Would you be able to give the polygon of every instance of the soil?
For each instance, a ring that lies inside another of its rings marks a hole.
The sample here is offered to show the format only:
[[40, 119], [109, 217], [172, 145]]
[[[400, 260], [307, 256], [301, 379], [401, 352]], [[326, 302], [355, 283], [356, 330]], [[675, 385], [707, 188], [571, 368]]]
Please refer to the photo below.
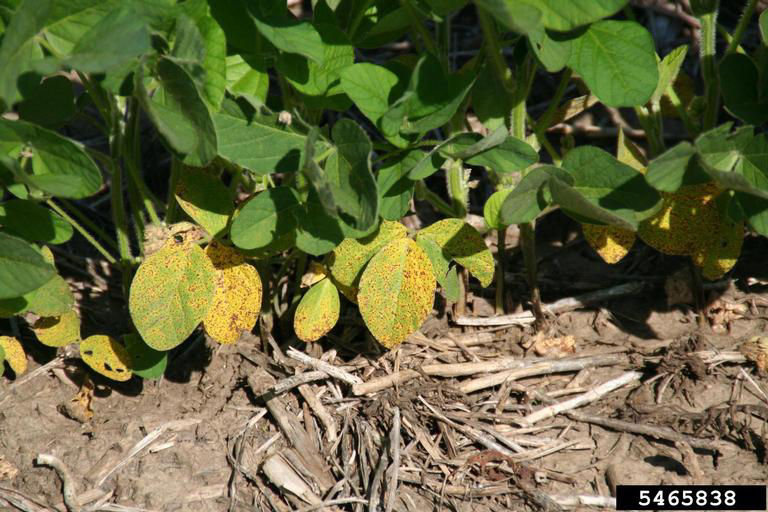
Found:
[[[619, 266], [605, 266], [556, 214], [540, 224], [541, 284], [546, 302], [643, 278], [650, 284], [644, 292], [553, 317], [548, 328], [536, 334], [531, 327], [467, 328], [463, 332], [439, 308], [418, 334], [392, 352], [383, 352], [365, 335], [351, 306], [329, 341], [308, 346], [287, 337], [278, 341], [247, 334], [235, 345], [217, 345], [197, 335], [173, 352], [167, 373], [160, 381], [110, 382], [86, 370], [76, 357], [57, 356], [24, 331], [23, 338], [35, 358], [27, 377], [5, 380], [0, 387], [0, 501], [9, 510], [64, 510], [62, 482], [52, 468], [34, 464], [39, 453], [53, 454], [66, 464], [86, 510], [196, 511], [320, 509], [324, 500], [342, 500], [326, 510], [366, 510], [372, 495], [383, 511], [390, 493], [391, 463], [397, 452], [399, 484], [391, 510], [570, 510], [578, 495], [610, 497], [617, 483], [672, 484], [745, 484], [766, 482], [767, 381], [749, 360], [707, 365], [698, 354], [711, 350], [734, 355], [742, 342], [765, 332], [766, 283], [761, 278], [765, 242], [750, 238], [733, 276], [709, 291], [706, 327], [698, 325], [690, 305], [668, 305], [671, 275], [686, 268], [682, 260], [658, 255], [640, 245]], [[625, 363], [517, 379], [514, 383], [462, 394], [460, 384], [492, 372], [449, 378], [425, 375], [371, 394], [356, 397], [353, 387], [339, 380], [323, 378], [282, 393], [271, 393], [275, 383], [313, 370], [284, 355], [291, 345], [369, 382], [391, 372], [430, 364], [493, 360], [512, 355], [546, 361], [598, 354], [625, 354]], [[594, 424], [565, 413], [524, 429], [520, 418], [543, 407], [537, 391], [563, 402], [632, 369], [642, 372], [640, 381], [620, 388], [578, 409], [575, 413], [664, 428], [718, 447], [713, 450]], [[301, 474], [310, 494], [301, 499], [289, 482], [291, 468]], [[523, 277], [512, 271], [508, 281], [514, 297], [525, 303]], [[484, 314], [492, 309], [487, 299], [470, 295], [470, 314]], [[293, 462], [276, 475], [265, 462], [276, 457]], [[391, 435], [396, 413], [400, 419], [398, 450], [394, 450]], [[305, 395], [311, 393], [330, 417], [331, 427]], [[520, 269], [512, 235], [510, 268]], [[72, 402], [80, 390], [91, 400]], [[48, 370], [34, 373], [34, 368], [47, 363]]]

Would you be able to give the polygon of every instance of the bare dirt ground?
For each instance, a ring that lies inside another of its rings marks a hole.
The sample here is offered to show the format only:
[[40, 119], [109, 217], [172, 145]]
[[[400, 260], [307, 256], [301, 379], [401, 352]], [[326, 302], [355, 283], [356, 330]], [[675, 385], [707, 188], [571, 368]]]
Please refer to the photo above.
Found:
[[[707, 326], [699, 326], [690, 305], [668, 305], [684, 286], [668, 277], [686, 268], [684, 262], [640, 247], [617, 267], [604, 266], [583, 242], [560, 229], [562, 217], [541, 225], [541, 280], [546, 302], [629, 284], [629, 295], [559, 313], [538, 334], [528, 325], [461, 327], [438, 299], [434, 317], [397, 350], [382, 353], [362, 328], [353, 307], [348, 307], [340, 325], [322, 345], [307, 346], [289, 337], [267, 336], [268, 322], [235, 345], [220, 346], [195, 336], [175, 351], [163, 380], [115, 384], [88, 373], [78, 361], [37, 346], [29, 373], [0, 383], [0, 509], [25, 511], [64, 510], [67, 493], [80, 501], [80, 510], [151, 511], [298, 510], [455, 510], [459, 511], [611, 509], [613, 490], [617, 483], [744, 484], [766, 482], [767, 381], [752, 362], [759, 356], [741, 344], [765, 332], [768, 283], [762, 280], [766, 243], [750, 238], [732, 279], [708, 286]], [[492, 289], [470, 297], [467, 316], [480, 317], [492, 314]], [[512, 255], [508, 280], [514, 298], [525, 300], [519, 255]], [[68, 468], [67, 486], [52, 468], [34, 463], [40, 453], [56, 455]], [[105, 314], [92, 316], [92, 329], [102, 329], [110, 319]], [[583, 400], [573, 408], [554, 406], [576, 398]], [[23, 331], [28, 347], [35, 338]], [[79, 391], [87, 399], [72, 402]]]

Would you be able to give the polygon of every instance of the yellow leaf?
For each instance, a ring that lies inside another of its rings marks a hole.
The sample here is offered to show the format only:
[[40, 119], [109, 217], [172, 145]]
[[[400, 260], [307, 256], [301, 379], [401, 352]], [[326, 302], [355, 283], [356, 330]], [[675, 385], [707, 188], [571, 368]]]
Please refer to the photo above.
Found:
[[25, 352], [20, 342], [16, 338], [7, 336], [0, 336], [0, 346], [3, 350], [5, 355], [5, 360], [16, 374], [19, 375], [25, 372], [27, 368], [27, 361]]
[[352, 302], [356, 302], [358, 284], [364, 268], [371, 258], [383, 247], [393, 240], [405, 238], [407, 234], [406, 228], [398, 222], [383, 221], [378, 230], [370, 235], [359, 239], [348, 238], [343, 240], [333, 251], [329, 256], [328, 265], [331, 275], [338, 289]]
[[306, 342], [315, 341], [329, 332], [334, 326], [338, 320], [340, 311], [340, 304], [338, 290], [330, 280], [324, 279], [312, 287], [302, 298], [296, 310], [294, 318], [294, 329], [298, 338]]
[[213, 241], [206, 249], [205, 253], [210, 259], [215, 269], [216, 292], [210, 308], [203, 321], [204, 330], [217, 342], [225, 344], [235, 343], [243, 331], [250, 331], [256, 323], [260, 312], [262, 299], [262, 284], [257, 270], [245, 261], [245, 256], [235, 249]]
[[302, 288], [308, 288], [319, 282], [327, 277], [327, 271], [324, 265], [318, 262], [314, 261], [310, 263], [309, 268], [306, 273], [302, 276], [301, 285]]
[[432, 309], [436, 287], [436, 280], [431, 263], [426, 253], [410, 238], [401, 238], [391, 242], [382, 249], [372, 258], [361, 277], [358, 298], [360, 313], [373, 336], [385, 347], [391, 348], [400, 343], [421, 326]]
[[75, 311], [70, 311], [58, 317], [41, 317], [32, 325], [32, 329], [39, 341], [46, 346], [57, 347], [63, 347], [70, 343], [80, 341], [80, 321]]
[[607, 263], [614, 264], [624, 258], [634, 244], [636, 237], [634, 232], [619, 227], [611, 226], [602, 226], [590, 224], [582, 224], [582, 228], [584, 236], [588, 243], [601, 257]]
[[117, 340], [105, 335], [92, 335], [82, 341], [79, 348], [81, 357], [85, 363], [98, 373], [116, 381], [126, 381], [130, 380], [132, 373], [130, 369], [131, 365], [130, 357], [126, 349]]
[[467, 269], [472, 275], [478, 279], [483, 287], [487, 287], [493, 280], [495, 266], [493, 257], [479, 232], [473, 227], [460, 219], [449, 218], [439, 221], [419, 231], [416, 239], [430, 238], [456, 262]]

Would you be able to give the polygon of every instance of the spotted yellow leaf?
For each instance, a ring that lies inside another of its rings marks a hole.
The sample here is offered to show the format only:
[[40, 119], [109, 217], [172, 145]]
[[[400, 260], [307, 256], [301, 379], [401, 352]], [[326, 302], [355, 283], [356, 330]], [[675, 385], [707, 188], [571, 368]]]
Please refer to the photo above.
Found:
[[131, 369], [131, 362], [129, 354], [123, 345], [116, 340], [106, 335], [92, 335], [81, 342], [79, 347], [81, 357], [86, 364], [98, 373], [116, 381], [129, 381], [132, 375]]
[[131, 285], [129, 301], [129, 309], [133, 323], [144, 341], [152, 348], [163, 351], [172, 349], [182, 343], [206, 316], [216, 294], [216, 277], [214, 265], [201, 248], [192, 242], [187, 242], [180, 234], [170, 239], [156, 252], [151, 255], [140, 265]]
[[410, 238], [401, 238], [391, 242], [379, 251], [370, 261], [361, 277], [358, 298], [360, 312], [366, 324], [373, 335], [381, 344], [388, 348], [394, 347], [420, 327], [432, 309], [436, 287], [436, 280], [431, 263], [426, 253]]
[[27, 368], [27, 361], [25, 352], [20, 342], [16, 338], [8, 336], [0, 336], [0, 346], [3, 349], [5, 361], [16, 374], [19, 375], [25, 372]]
[[314, 261], [311, 262], [307, 271], [302, 277], [301, 282], [301, 288], [308, 288], [319, 282], [327, 277], [327, 268], [321, 263]]
[[406, 228], [398, 222], [383, 221], [378, 230], [368, 236], [358, 239], [348, 238], [343, 240], [331, 253], [328, 260], [328, 266], [331, 276], [337, 287], [350, 301], [355, 302], [360, 278], [366, 265], [379, 250], [393, 240], [405, 238], [407, 234]]
[[32, 330], [40, 342], [46, 346], [57, 347], [63, 347], [70, 343], [80, 341], [80, 321], [75, 311], [71, 310], [60, 316], [54, 317], [41, 317], [32, 324]]
[[582, 228], [584, 236], [589, 245], [597, 252], [606, 263], [615, 264], [626, 256], [635, 242], [636, 236], [634, 232], [615, 226], [602, 226], [590, 224], [582, 224]]
[[451, 218], [439, 221], [419, 231], [416, 239], [429, 238], [435, 242], [455, 261], [466, 269], [479, 280], [482, 286], [486, 287], [492, 282], [495, 268], [493, 257], [479, 232], [474, 228], [460, 219]]
[[340, 311], [340, 303], [338, 291], [330, 279], [324, 279], [312, 286], [302, 298], [297, 307], [294, 318], [294, 329], [298, 338], [306, 342], [315, 341], [327, 334], [334, 326], [338, 320]]
[[261, 309], [262, 295], [262, 282], [256, 269], [245, 261], [245, 256], [236, 249], [214, 242], [206, 248], [205, 253], [210, 259], [215, 269], [216, 290], [214, 299], [203, 321], [203, 325], [209, 336], [220, 343], [227, 344], [235, 343], [243, 331], [250, 331], [256, 323]]

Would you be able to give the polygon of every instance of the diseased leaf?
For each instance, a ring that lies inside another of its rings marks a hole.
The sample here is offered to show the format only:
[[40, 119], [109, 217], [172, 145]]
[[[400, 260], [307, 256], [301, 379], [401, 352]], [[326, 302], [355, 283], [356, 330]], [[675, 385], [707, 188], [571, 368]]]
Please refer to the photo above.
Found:
[[20, 342], [16, 338], [8, 336], [0, 336], [0, 348], [2, 348], [4, 355], [4, 360], [10, 367], [16, 375], [21, 375], [27, 370], [27, 360], [25, 352]]
[[133, 321], [140, 335], [149, 346], [157, 350], [167, 351], [182, 343], [205, 317], [214, 299], [216, 290], [214, 266], [200, 247], [192, 243], [177, 243], [171, 240], [158, 251], [150, 256], [140, 265], [131, 285], [129, 301], [129, 310]]
[[605, 226], [589, 224], [582, 224], [582, 228], [584, 236], [589, 245], [595, 250], [606, 263], [613, 264], [617, 263], [626, 256], [631, 248], [634, 244], [636, 237], [635, 232], [614, 226]]
[[361, 277], [358, 298], [360, 312], [366, 324], [373, 335], [381, 344], [388, 348], [393, 348], [420, 327], [432, 309], [436, 284], [435, 278], [430, 260], [421, 248], [410, 238], [399, 238], [389, 243], [372, 258]]
[[246, 250], [262, 249], [268, 246], [281, 237], [295, 230], [297, 224], [295, 212], [301, 207], [296, 193], [290, 187], [274, 187], [259, 193], [252, 198], [242, 207], [233, 221], [230, 231], [231, 239], [236, 246]]
[[298, 338], [306, 342], [316, 341], [327, 334], [335, 325], [338, 320], [340, 311], [340, 303], [338, 291], [330, 279], [324, 279], [311, 287], [298, 304], [294, 318], [294, 329]]
[[25, 241], [2, 232], [0, 232], [0, 299], [11, 299], [19, 297], [36, 289], [52, 279], [55, 274], [55, 268], [47, 262], [36, 248]]
[[234, 205], [231, 199], [229, 190], [217, 176], [202, 169], [186, 167], [182, 171], [176, 190], [175, 197], [181, 207], [192, 219], [206, 230], [211, 236], [216, 237], [223, 235], [234, 209]]
[[164, 373], [167, 366], [168, 358], [168, 353], [154, 350], [145, 343], [138, 334], [133, 333], [123, 336], [125, 348], [129, 355], [132, 373], [144, 379], [159, 379]]
[[233, 248], [214, 242], [206, 248], [205, 253], [211, 261], [215, 270], [216, 292], [212, 303], [203, 321], [203, 326], [208, 335], [219, 343], [226, 344], [236, 343], [243, 331], [250, 331], [254, 326], [261, 310], [262, 283], [257, 270], [245, 261], [245, 256]]
[[49, 317], [41, 317], [35, 321], [31, 327], [38, 340], [44, 345], [52, 347], [62, 347], [74, 342], [79, 342], [81, 338], [80, 331], [80, 321], [77, 314], [73, 309], [59, 316]]
[[585, 29], [583, 33], [573, 40], [569, 65], [580, 74], [593, 93], [604, 103], [610, 107], [643, 105], [649, 100], [656, 89], [658, 81], [658, 72], [653, 41], [648, 31], [642, 26], [632, 21], [605, 20], [594, 23]]
[[86, 364], [98, 373], [111, 379], [117, 381], [126, 381], [130, 380], [132, 376], [130, 356], [125, 347], [116, 340], [107, 335], [92, 335], [81, 342], [79, 346], [81, 357]]
[[357, 239], [347, 238], [337, 246], [329, 256], [328, 261], [328, 266], [331, 276], [339, 290], [352, 302], [356, 302], [357, 288], [360, 278], [366, 265], [375, 254], [391, 241], [406, 237], [407, 231], [405, 227], [398, 222], [383, 221], [377, 231], [365, 237]]
[[494, 260], [482, 237], [476, 229], [460, 219], [443, 219], [419, 231], [416, 239], [429, 238], [436, 242], [452, 259], [465, 268], [478, 279], [483, 287], [487, 287], [492, 281], [494, 274]]

